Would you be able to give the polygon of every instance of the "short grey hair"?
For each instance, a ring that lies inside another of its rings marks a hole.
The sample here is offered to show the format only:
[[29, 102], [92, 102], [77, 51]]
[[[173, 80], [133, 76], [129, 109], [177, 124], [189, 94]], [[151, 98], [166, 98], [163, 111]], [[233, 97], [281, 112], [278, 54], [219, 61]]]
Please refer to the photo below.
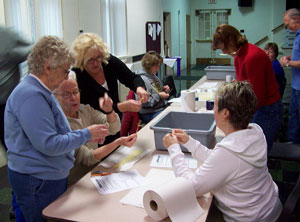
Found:
[[293, 8], [288, 10], [282, 15], [285, 16], [287, 15], [291, 20], [293, 17], [297, 17], [300, 23], [300, 10], [296, 8]]
[[31, 52], [28, 57], [28, 69], [29, 73], [36, 75], [44, 75], [44, 63], [49, 62], [51, 68], [57, 68], [65, 64], [70, 64], [71, 66], [74, 62], [74, 57], [71, 52], [68, 46], [61, 40], [55, 36], [45, 36], [40, 39], [34, 46]]

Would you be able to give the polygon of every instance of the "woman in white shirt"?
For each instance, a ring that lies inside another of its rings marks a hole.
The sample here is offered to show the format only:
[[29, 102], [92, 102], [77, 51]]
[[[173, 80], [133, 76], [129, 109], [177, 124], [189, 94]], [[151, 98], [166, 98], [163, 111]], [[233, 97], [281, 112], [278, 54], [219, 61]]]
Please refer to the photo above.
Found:
[[[267, 222], [276, 221], [281, 212], [282, 206], [278, 196], [278, 189], [271, 176], [268, 171], [267, 164], [267, 143], [261, 127], [254, 123], [249, 124], [256, 109], [257, 105], [257, 100], [249, 82], [234, 81], [236, 82], [222, 84], [218, 90], [215, 100], [214, 115], [216, 121], [216, 125], [224, 132], [225, 136], [221, 142], [217, 143], [214, 149], [209, 149], [188, 135], [182, 129], [176, 129], [164, 137], [163, 142], [170, 155], [174, 172], [177, 177], [182, 177], [192, 182], [194, 188], [198, 197], [210, 191], [215, 196], [217, 206], [223, 214], [225, 221], [244, 221]], [[190, 170], [184, 161], [184, 155], [180, 148], [179, 143], [184, 145], [192, 154], [194, 158], [204, 163], [194, 172]]]

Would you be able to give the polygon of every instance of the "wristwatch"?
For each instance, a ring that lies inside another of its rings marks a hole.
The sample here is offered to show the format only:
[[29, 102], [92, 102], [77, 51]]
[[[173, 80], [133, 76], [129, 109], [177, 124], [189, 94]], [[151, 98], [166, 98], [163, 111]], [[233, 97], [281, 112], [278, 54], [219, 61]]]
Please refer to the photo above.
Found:
[[285, 66], [288, 67], [290, 66], [288, 61]]

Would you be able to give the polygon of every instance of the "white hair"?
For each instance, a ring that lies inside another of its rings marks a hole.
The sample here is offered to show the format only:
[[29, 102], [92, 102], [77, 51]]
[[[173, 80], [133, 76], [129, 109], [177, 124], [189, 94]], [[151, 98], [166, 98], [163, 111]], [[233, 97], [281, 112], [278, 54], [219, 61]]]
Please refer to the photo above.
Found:
[[68, 79], [77, 81], [75, 72], [74, 71], [70, 71], [68, 75]]

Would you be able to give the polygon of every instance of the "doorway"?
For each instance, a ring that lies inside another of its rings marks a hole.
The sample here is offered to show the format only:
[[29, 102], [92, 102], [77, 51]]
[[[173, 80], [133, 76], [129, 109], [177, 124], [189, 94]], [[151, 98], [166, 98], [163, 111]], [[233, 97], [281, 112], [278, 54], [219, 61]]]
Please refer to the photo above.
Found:
[[[170, 57], [172, 56], [171, 43], [171, 13], [169, 12], [163, 12], [163, 47], [164, 45], [163, 50], [165, 58], [166, 57]], [[165, 70], [164, 74], [167, 75], [173, 75], [173, 69], [165, 65], [164, 66], [164, 70]]]
[[190, 15], [186, 15], [186, 63], [187, 69], [189, 69], [191, 65], [191, 43], [192, 45], [191, 36], [191, 30], [190, 19]]

